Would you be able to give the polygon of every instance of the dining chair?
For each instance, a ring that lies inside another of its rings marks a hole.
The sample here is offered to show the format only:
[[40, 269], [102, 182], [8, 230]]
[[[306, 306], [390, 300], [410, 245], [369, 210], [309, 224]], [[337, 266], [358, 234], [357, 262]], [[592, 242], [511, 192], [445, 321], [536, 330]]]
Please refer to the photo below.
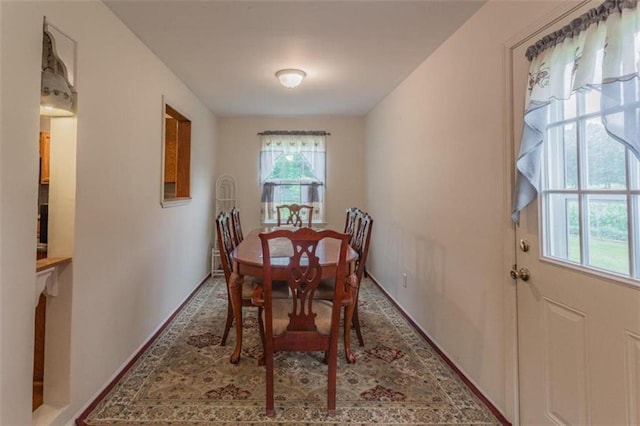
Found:
[[[331, 300], [319, 300], [313, 297], [323, 275], [330, 276], [335, 280], [345, 280], [347, 271], [346, 258], [349, 236], [332, 230], [316, 231], [310, 228], [302, 228], [294, 231], [283, 229], [260, 234], [263, 257], [263, 283], [256, 288], [253, 299], [255, 304], [264, 308], [260, 325], [264, 348], [266, 371], [266, 414], [274, 417], [274, 353], [286, 351], [323, 351], [328, 370], [327, 406], [329, 414], [335, 414], [336, 400], [336, 385], [338, 336], [341, 308], [352, 300], [344, 291], [345, 286], [336, 286]], [[279, 258], [270, 258], [270, 242], [276, 239], [287, 239], [291, 243], [293, 255], [288, 259], [285, 273], [289, 289], [289, 300], [273, 298], [274, 269], [272, 263], [283, 260]], [[337, 265], [332, 266], [321, 266], [316, 252], [321, 240], [331, 238], [341, 241]]]
[[310, 227], [312, 226], [313, 206], [308, 205], [291, 204], [287, 205], [282, 205], [276, 206], [277, 212], [277, 226], [288, 225], [292, 225], [296, 227], [304, 227], [302, 226]]
[[234, 242], [236, 246], [244, 239], [240, 219], [240, 213], [238, 209], [234, 206], [230, 213], [231, 217], [231, 221], [234, 233]]
[[[232, 257], [232, 253], [235, 247], [234, 241], [232, 237], [230, 222], [230, 215], [226, 212], [221, 212], [216, 219], [217, 236], [221, 262], [223, 271], [227, 286], [227, 316], [224, 330], [221, 342], [221, 346], [225, 345], [231, 327], [233, 323], [233, 309], [231, 297], [231, 293]], [[242, 285], [241, 296], [241, 307], [252, 306], [251, 301], [255, 280], [245, 275]]]
[[352, 248], [358, 253], [358, 258], [356, 262], [356, 269], [357, 289], [355, 297], [352, 324], [356, 332], [360, 346], [364, 346], [364, 342], [361, 330], [358, 313], [358, 299], [359, 291], [362, 280], [366, 273], [366, 261], [368, 256], [371, 234], [373, 223], [373, 219], [368, 213], [360, 211], [358, 215], [358, 227], [351, 244]]
[[[232, 278], [233, 270], [232, 253], [236, 246], [232, 236], [229, 213], [225, 212], [221, 212], [216, 219], [217, 236], [221, 262], [223, 271], [227, 286], [227, 297], [228, 301], [226, 322], [221, 342], [221, 346], [225, 345], [234, 318], [233, 314], [232, 295]], [[261, 278], [246, 275], [241, 278], [241, 295], [240, 302], [241, 308], [248, 307], [256, 307], [251, 303], [251, 299], [255, 286], [261, 282]], [[285, 298], [288, 296], [288, 288], [285, 282], [278, 282], [274, 285], [276, 297]]]

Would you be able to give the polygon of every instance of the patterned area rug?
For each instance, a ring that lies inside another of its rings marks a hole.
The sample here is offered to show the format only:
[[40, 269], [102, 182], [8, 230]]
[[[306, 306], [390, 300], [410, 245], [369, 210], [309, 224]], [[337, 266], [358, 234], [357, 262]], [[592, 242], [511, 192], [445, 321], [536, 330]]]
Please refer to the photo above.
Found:
[[265, 372], [257, 363], [261, 348], [255, 311], [244, 308], [244, 336], [242, 357], [238, 365], [229, 364], [229, 359], [234, 343], [233, 328], [225, 347], [219, 345], [226, 315], [226, 291], [223, 278], [214, 278], [204, 285], [123, 377], [84, 420], [87, 425], [162, 424], [296, 424], [412, 424], [483, 425], [500, 423], [404, 319], [374, 283], [364, 280], [360, 294], [360, 314], [365, 347], [358, 346], [354, 333], [356, 364], [346, 364], [341, 342], [338, 370], [337, 414], [329, 417], [326, 412], [326, 366], [322, 361], [323, 353], [278, 353], [275, 358], [276, 417], [265, 417]]

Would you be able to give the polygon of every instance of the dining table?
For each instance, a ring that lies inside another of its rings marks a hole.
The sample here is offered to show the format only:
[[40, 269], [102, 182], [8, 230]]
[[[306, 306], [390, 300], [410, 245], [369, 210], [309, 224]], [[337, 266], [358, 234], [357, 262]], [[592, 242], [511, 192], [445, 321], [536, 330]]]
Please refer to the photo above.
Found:
[[[236, 339], [235, 347], [230, 359], [231, 363], [239, 362], [242, 346], [242, 285], [245, 274], [261, 279], [263, 275], [263, 261], [261, 241], [259, 237], [260, 233], [283, 229], [298, 229], [291, 226], [273, 226], [252, 229], [235, 248], [232, 253], [232, 262], [233, 270], [230, 280], [229, 288], [235, 325]], [[286, 281], [286, 268], [293, 253], [291, 243], [285, 239], [276, 239], [271, 242], [270, 248], [273, 279]], [[335, 271], [340, 251], [340, 241], [332, 238], [325, 238], [319, 242], [316, 251], [323, 273], [323, 278], [331, 278], [330, 274]], [[358, 283], [355, 274], [355, 267], [358, 256], [357, 252], [349, 245], [347, 252], [346, 261], [348, 266], [345, 282], [349, 284], [347, 290], [350, 294], [350, 303], [346, 306], [344, 324], [351, 324], [357, 292]], [[347, 362], [354, 363], [356, 358], [351, 349], [350, 338], [351, 326], [344, 326], [344, 345]]]

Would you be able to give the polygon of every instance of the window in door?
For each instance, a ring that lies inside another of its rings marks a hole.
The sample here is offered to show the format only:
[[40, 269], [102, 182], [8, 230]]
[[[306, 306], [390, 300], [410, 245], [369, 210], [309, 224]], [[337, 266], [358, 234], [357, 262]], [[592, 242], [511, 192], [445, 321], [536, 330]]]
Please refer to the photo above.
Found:
[[263, 223], [275, 223], [277, 219], [276, 206], [284, 204], [303, 204], [312, 205], [314, 209], [313, 216], [313, 223], [323, 223], [325, 214], [325, 169], [326, 159], [325, 132], [266, 132], [262, 136], [262, 143], [260, 161], [260, 173], [262, 189], [261, 206], [261, 215]]
[[550, 108], [550, 118], [544, 152], [543, 169], [543, 185], [541, 209], [543, 221], [543, 246], [544, 256], [589, 268], [640, 280], [640, 162], [625, 146], [611, 137], [606, 131], [601, 119], [600, 102], [600, 92], [595, 89], [585, 93], [575, 93], [570, 99], [553, 101]]

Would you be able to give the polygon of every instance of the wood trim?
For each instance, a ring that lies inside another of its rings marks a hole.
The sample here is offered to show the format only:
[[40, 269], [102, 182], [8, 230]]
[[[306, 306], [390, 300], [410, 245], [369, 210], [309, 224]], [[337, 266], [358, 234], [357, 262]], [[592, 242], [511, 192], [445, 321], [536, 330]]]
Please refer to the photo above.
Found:
[[36, 262], [36, 272], [39, 272], [48, 269], [52, 267], [58, 266], [72, 261], [72, 257], [55, 257], [51, 258], [47, 257], [46, 258], [38, 259]]
[[453, 362], [433, 341], [415, 322], [404, 310], [375, 279], [375, 278], [369, 275], [370, 280], [379, 288], [386, 297], [395, 307], [403, 317], [411, 326], [432, 348], [443, 360], [459, 377], [464, 383], [487, 407], [498, 420], [501, 425], [506, 425], [511, 426], [511, 424], [497, 408], [493, 404], [465, 375]]
[[177, 131], [177, 155], [176, 159], [177, 165], [176, 194], [177, 198], [184, 197], [190, 197], [191, 153], [191, 121], [179, 121]]
[[150, 337], [142, 347], [116, 376], [90, 404], [80, 415], [75, 421], [76, 426], [89, 426], [85, 421], [88, 416], [131, 368], [158, 337], [164, 331], [177, 315], [191, 300], [194, 296], [207, 281], [211, 276], [210, 272], [196, 287], [189, 295], [176, 309], [154, 334]]
[[50, 132], [40, 132], [39, 155], [40, 153], [40, 184], [49, 184], [50, 166]]
[[163, 174], [161, 198], [161, 205], [165, 208], [165, 202], [177, 199], [190, 199], [191, 155], [191, 121], [168, 104], [166, 98], [163, 97], [164, 111], [163, 142]]

